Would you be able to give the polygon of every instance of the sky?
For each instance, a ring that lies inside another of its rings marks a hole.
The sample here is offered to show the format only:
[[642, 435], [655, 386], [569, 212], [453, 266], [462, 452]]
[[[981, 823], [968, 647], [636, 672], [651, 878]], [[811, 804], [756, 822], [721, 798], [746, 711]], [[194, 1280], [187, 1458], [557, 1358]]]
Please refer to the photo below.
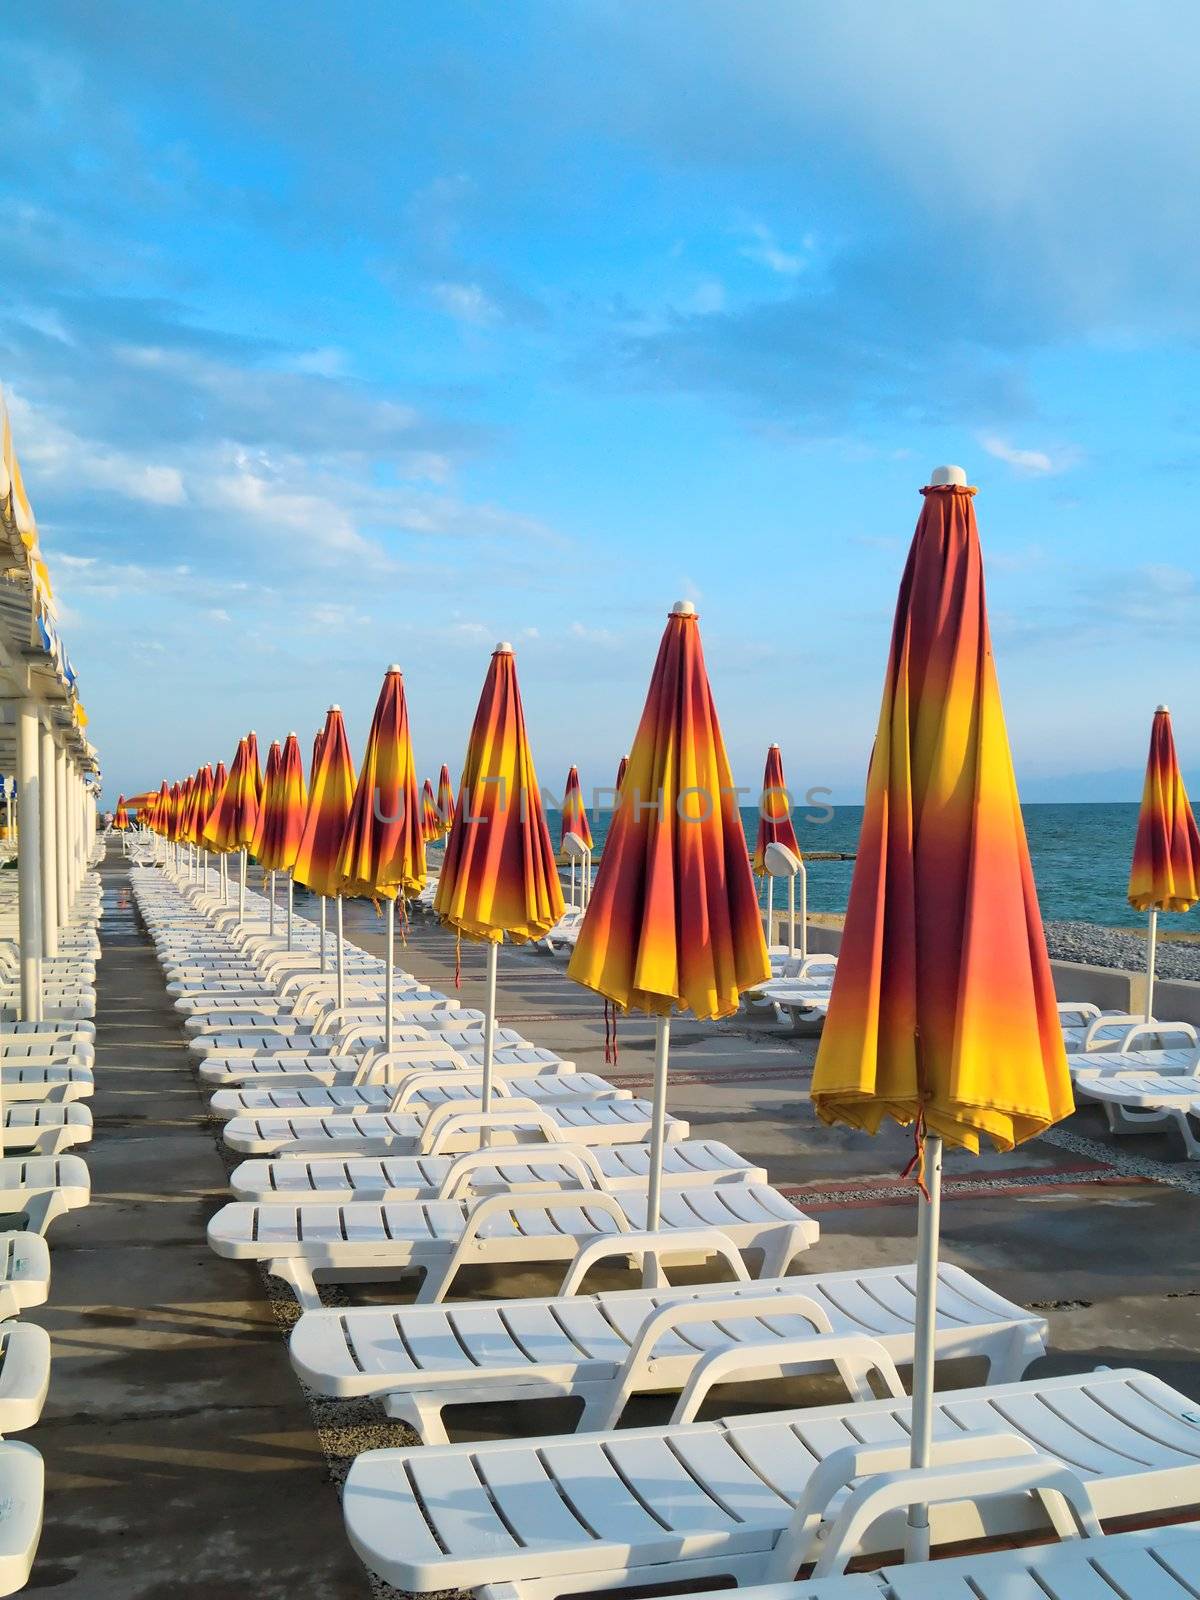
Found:
[[587, 786], [606, 783], [635, 731], [665, 614], [678, 597], [697, 603], [711, 680], [738, 782], [757, 784], [767, 743], [780, 742], [791, 786], [858, 800], [874, 731], [896, 587], [931, 467], [960, 462], [977, 488], [995, 651], [1024, 798], [1137, 799], [1154, 705], [1171, 703], [1183, 766], [1200, 777], [1195, 490], [1200, 469], [1200, 143], [1193, 93], [1200, 22], [1194, 6], [1147, 0], [1135, 8], [1056, 0], [984, 8], [922, 0], [781, 6], [777, 0], [391, 0], [334, 7], [308, 0], [126, 0], [116, 13], [86, 0], [45, 0], [0, 18], [7, 73], [0, 113], [0, 377], [110, 799], [231, 755], [241, 732], [309, 741], [329, 702], [340, 702], [359, 750], [386, 666], [403, 667], [420, 770], [458, 768], [492, 647], [513, 643], [539, 777], [554, 790], [575, 761]]

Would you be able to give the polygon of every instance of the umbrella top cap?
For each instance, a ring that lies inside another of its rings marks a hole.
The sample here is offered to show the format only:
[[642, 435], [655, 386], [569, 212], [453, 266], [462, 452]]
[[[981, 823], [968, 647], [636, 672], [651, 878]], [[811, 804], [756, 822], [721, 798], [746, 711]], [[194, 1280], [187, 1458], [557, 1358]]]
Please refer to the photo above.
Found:
[[942, 465], [934, 468], [929, 477], [929, 483], [930, 487], [953, 486], [965, 487], [967, 483], [967, 475], [961, 467], [954, 465]]
[[401, 670], [400, 665], [393, 663], [388, 666], [386, 670], [387, 674], [400, 674]]
[[693, 602], [689, 600], [679, 600], [673, 605], [671, 615], [675, 616], [692, 617], [696, 615], [696, 608]]
[[1169, 714], [1169, 708], [1166, 704], [1161, 704], [1156, 707], [1156, 714]]
[[494, 654], [513, 654], [513, 649], [511, 643], [502, 641], [495, 646]]
[[328, 709], [328, 713], [340, 713], [340, 705], [336, 704], [331, 704]]

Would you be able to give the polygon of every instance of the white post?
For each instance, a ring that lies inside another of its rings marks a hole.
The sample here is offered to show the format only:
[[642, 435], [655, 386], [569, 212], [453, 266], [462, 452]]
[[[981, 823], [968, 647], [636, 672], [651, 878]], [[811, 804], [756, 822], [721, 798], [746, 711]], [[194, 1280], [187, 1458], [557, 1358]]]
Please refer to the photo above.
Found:
[[[911, 1441], [911, 1464], [914, 1469], [930, 1466], [934, 1385], [934, 1354], [942, 1176], [942, 1138], [928, 1133], [925, 1139], [925, 1183], [929, 1199], [919, 1198], [917, 1283], [916, 1290]], [[909, 1507], [905, 1552], [905, 1562], [928, 1560], [930, 1550], [929, 1508], [923, 1504]]]
[[789, 958], [795, 956], [795, 917], [796, 913], [795, 898], [795, 875], [788, 877], [788, 918], [789, 922], [788, 949]]
[[769, 872], [765, 872], [766, 905], [766, 935], [768, 947], [773, 944], [773, 875]]
[[20, 701], [17, 712], [17, 771], [19, 818], [18, 851], [18, 869], [21, 1019], [27, 1021], [42, 1021], [41, 961], [42, 941], [39, 823], [39, 729], [36, 703], [31, 698]]
[[800, 882], [800, 936], [801, 940], [800, 953], [802, 960], [806, 960], [808, 955], [807, 934], [807, 873], [805, 864], [801, 858], [798, 875]]
[[327, 899], [323, 894], [320, 898], [320, 951], [319, 970], [324, 973], [327, 967], [326, 939], [327, 931]]
[[228, 902], [228, 854], [223, 852], [220, 857], [220, 873], [222, 906], [227, 908]]
[[291, 952], [293, 945], [293, 909], [294, 881], [289, 869], [287, 887], [287, 950]]
[[56, 800], [57, 794], [55, 744], [51, 730], [42, 724], [39, 728], [39, 798], [40, 880], [42, 903], [42, 954], [47, 959], [56, 959], [59, 953], [58, 826], [65, 828], [65, 817], [58, 818]]
[[[657, 1231], [660, 1221], [663, 1156], [665, 1137], [666, 1103], [670, 1033], [670, 1017], [659, 1015], [656, 1020], [650, 1166], [648, 1181], [646, 1232]], [[659, 1259], [655, 1256], [645, 1256], [643, 1263], [643, 1282], [646, 1287], [660, 1286], [664, 1280]]]
[[335, 899], [336, 911], [336, 1002], [339, 1009], [345, 1005], [344, 954], [343, 913], [343, 900], [340, 894]]
[[[393, 1050], [394, 1030], [394, 1019], [393, 1015], [394, 1003], [394, 950], [395, 904], [394, 898], [388, 898], [386, 902], [385, 947], [385, 1034], [384, 1045], [385, 1053], [389, 1053]], [[391, 1070], [390, 1065], [387, 1073], [390, 1078]]]
[[487, 960], [484, 1028], [483, 1033], [483, 1060], [481, 1110], [486, 1114], [491, 1111], [496, 1011], [496, 999], [499, 943], [495, 941], [488, 941], [486, 949]]
[[239, 923], [244, 923], [245, 917], [245, 905], [247, 866], [247, 850], [243, 848], [239, 851], [240, 857], [239, 891], [238, 904], [238, 917]]
[[1153, 1021], [1153, 996], [1155, 977], [1158, 909], [1150, 909], [1148, 917], [1147, 973], [1145, 1010], [1145, 1019], [1147, 1023]]
[[273, 938], [275, 927], [276, 904], [275, 891], [275, 870], [270, 870], [269, 875], [269, 933]]
[[60, 930], [68, 925], [74, 894], [74, 887], [71, 881], [69, 823], [70, 807], [68, 759], [65, 751], [58, 749], [55, 759], [54, 774], [58, 828], [56, 844], [57, 858], [57, 899], [58, 921]]

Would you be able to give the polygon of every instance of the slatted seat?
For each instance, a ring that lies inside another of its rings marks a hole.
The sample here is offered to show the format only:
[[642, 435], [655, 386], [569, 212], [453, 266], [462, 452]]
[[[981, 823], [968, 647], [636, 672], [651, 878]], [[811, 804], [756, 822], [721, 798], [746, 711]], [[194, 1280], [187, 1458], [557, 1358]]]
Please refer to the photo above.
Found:
[[50, 1337], [46, 1330], [32, 1323], [11, 1320], [0, 1324], [0, 1434], [6, 1435], [32, 1427], [40, 1418], [49, 1386], [51, 1361]]
[[0, 1506], [4, 1507], [0, 1521], [0, 1594], [11, 1594], [24, 1587], [29, 1578], [41, 1533], [44, 1496], [44, 1468], [41, 1456], [33, 1447], [17, 1441], [0, 1441]]
[[[428, 1113], [425, 1109], [417, 1112], [340, 1114], [313, 1116], [306, 1114], [239, 1115], [227, 1121], [223, 1130], [224, 1143], [242, 1155], [274, 1155], [283, 1153], [404, 1155], [421, 1153]], [[555, 1142], [600, 1146], [643, 1143], [650, 1137], [651, 1104], [643, 1099], [604, 1099], [572, 1103], [557, 1101], [543, 1105], [555, 1124]], [[446, 1142], [444, 1149], [458, 1154], [479, 1147], [478, 1132], [467, 1132]], [[690, 1130], [687, 1121], [667, 1115], [667, 1138], [685, 1138]], [[535, 1123], [529, 1124], [531, 1137], [542, 1137]]]
[[1177, 1075], [1161, 1072], [1138, 1071], [1101, 1076], [1081, 1081], [1088, 1098], [1104, 1107], [1110, 1129], [1116, 1133], [1134, 1133], [1175, 1128], [1182, 1140], [1189, 1160], [1200, 1160], [1200, 1143], [1192, 1129], [1191, 1120], [1200, 1117], [1200, 1078], [1191, 1073]]
[[[337, 1034], [306, 1033], [286, 1034], [241, 1029], [235, 1021], [230, 1031], [196, 1035], [189, 1039], [188, 1050], [200, 1058], [211, 1056], [252, 1056], [273, 1053], [284, 1048], [300, 1048], [317, 1055], [337, 1053], [347, 1047], [346, 1034], [353, 1034], [362, 1047], [381, 1047], [384, 1035], [384, 1019], [380, 1008], [366, 1011], [347, 1012], [343, 1019], [344, 1025]], [[407, 1009], [392, 1014], [395, 1027], [422, 1026], [434, 1035], [450, 1024], [482, 1024], [482, 1013], [475, 1010], [441, 1010], [415, 1011]]]
[[0, 1232], [0, 1320], [15, 1316], [24, 1310], [45, 1303], [49, 1294], [51, 1271], [49, 1249], [45, 1239], [35, 1232], [10, 1230]]
[[0, 1065], [75, 1065], [87, 1068], [94, 1067], [95, 1047], [91, 1040], [59, 1042], [51, 1038], [35, 1036], [14, 1039], [0, 1032]]
[[[424, 1270], [420, 1299], [441, 1299], [462, 1265], [570, 1261], [581, 1247], [598, 1238], [646, 1228], [646, 1193], [611, 1194], [590, 1189], [543, 1195], [492, 1195], [477, 1201], [308, 1203], [230, 1203], [216, 1213], [208, 1225], [209, 1245], [223, 1257], [261, 1262], [267, 1271], [289, 1283], [303, 1305], [320, 1306], [314, 1278], [371, 1279]], [[819, 1226], [768, 1185], [732, 1183], [664, 1191], [660, 1229], [666, 1231], [718, 1229], [740, 1249], [763, 1252], [765, 1273], [781, 1277], [794, 1256], [816, 1241]]]
[[[325, 995], [318, 1004], [310, 1003], [297, 1014], [289, 1001], [269, 1001], [243, 1005], [218, 1004], [193, 1010], [185, 1019], [185, 1028], [190, 1034], [203, 1035], [235, 1029], [241, 1031], [258, 1031], [271, 1036], [307, 1035], [324, 1029], [314, 1025], [322, 1011], [333, 1004], [332, 996]], [[449, 1011], [453, 1004], [444, 996], [422, 985], [411, 985], [395, 990], [395, 1010], [412, 1012]], [[358, 1008], [364, 1022], [380, 1015], [385, 1004], [381, 986], [346, 980], [345, 1003], [348, 1009]]]
[[[453, 1100], [468, 1102], [480, 1098], [481, 1074], [461, 1072], [428, 1073], [440, 1080], [423, 1088], [374, 1084], [323, 1087], [319, 1085], [267, 1089], [219, 1090], [210, 1099], [212, 1114], [226, 1120], [241, 1116], [264, 1116], [279, 1111], [291, 1117], [349, 1115], [375, 1111], [388, 1112], [400, 1091], [413, 1102], [432, 1107]], [[594, 1099], [613, 1100], [631, 1099], [631, 1091], [618, 1089], [594, 1073], [577, 1073], [562, 1075], [552, 1073], [502, 1077], [494, 1086], [496, 1096], [518, 1097], [539, 1104], [572, 1103]]]
[[[545, 1439], [373, 1451], [357, 1456], [344, 1485], [343, 1510], [350, 1541], [371, 1572], [409, 1593], [508, 1584], [516, 1595], [545, 1597], [627, 1582], [677, 1583], [732, 1576], [745, 1585], [772, 1576], [770, 1558], [819, 1462], [870, 1445], [907, 1446], [911, 1402], [893, 1398], [717, 1421]], [[960, 1438], [972, 1430], [1016, 1436], [1071, 1468], [1086, 1483], [1096, 1515], [1102, 1519], [1164, 1512], [1200, 1501], [1200, 1415], [1191, 1401], [1156, 1378], [1132, 1369], [934, 1394], [934, 1438]], [[930, 1513], [935, 1542], [1017, 1534], [1036, 1526], [1041, 1512], [1025, 1494], [935, 1504]], [[863, 1547], [867, 1552], [896, 1550], [903, 1544], [902, 1510], [867, 1529]], [[844, 1499], [844, 1492], [817, 1510], [829, 1515]]]
[[4, 1149], [10, 1154], [29, 1151], [44, 1155], [52, 1155], [73, 1147], [89, 1143], [93, 1133], [92, 1109], [80, 1102], [60, 1103], [27, 1101], [4, 1107]]
[[63, 1103], [91, 1097], [94, 1092], [94, 1081], [91, 1069], [82, 1066], [66, 1064], [39, 1065], [23, 1063], [0, 1064], [0, 1095], [5, 1103], [48, 1101]]
[[[444, 1441], [443, 1406], [573, 1395], [584, 1402], [580, 1427], [612, 1426], [629, 1395], [647, 1389], [668, 1391], [683, 1387], [701, 1359], [714, 1350], [752, 1350], [769, 1373], [772, 1350], [816, 1332], [875, 1338], [898, 1364], [912, 1361], [916, 1309], [916, 1268], [880, 1268], [799, 1277], [537, 1299], [305, 1311], [291, 1333], [290, 1358], [304, 1382], [319, 1393], [337, 1397], [386, 1396], [389, 1413], [409, 1422], [426, 1443]], [[943, 1264], [939, 1272], [936, 1352], [940, 1360], [973, 1355], [989, 1360], [989, 1382], [1012, 1382], [1045, 1350], [1046, 1321], [1006, 1301], [960, 1269]], [[686, 1318], [648, 1330], [649, 1319], [672, 1308], [686, 1308]], [[692, 1321], [696, 1305], [711, 1305], [710, 1320]], [[736, 1301], [756, 1309], [754, 1315], [731, 1316]]]
[[86, 1165], [78, 1156], [58, 1156], [8, 1157], [0, 1158], [0, 1214], [25, 1214], [31, 1232], [44, 1234], [51, 1221], [70, 1210], [87, 1205], [90, 1200], [90, 1177]]
[[[403, 1157], [324, 1157], [245, 1161], [231, 1173], [230, 1188], [236, 1198], [253, 1201], [318, 1198], [342, 1203], [359, 1199], [417, 1200], [438, 1198], [449, 1179], [453, 1181], [456, 1162], [453, 1156], [420, 1155]], [[766, 1183], [766, 1170], [751, 1165], [720, 1141], [679, 1141], [664, 1146], [663, 1179], [674, 1187], [732, 1181]], [[472, 1168], [468, 1186], [477, 1193], [541, 1186], [570, 1187], [579, 1181], [578, 1167], [556, 1158], [553, 1148], [542, 1152], [535, 1147], [496, 1156], [495, 1163]], [[648, 1145], [625, 1145], [599, 1149], [592, 1156], [605, 1186], [613, 1190], [646, 1187], [650, 1153]]]
[[[396, 1049], [396, 1059], [389, 1074], [381, 1058], [376, 1066], [373, 1053], [368, 1057], [302, 1055], [299, 1060], [289, 1062], [278, 1057], [241, 1059], [206, 1058], [198, 1069], [202, 1084], [283, 1087], [350, 1085], [367, 1071], [376, 1081], [393, 1080], [408, 1072], [444, 1066], [451, 1070], [466, 1069], [482, 1070], [483, 1044], [460, 1046], [457, 1040], [445, 1042], [395, 1039], [395, 1046], [412, 1045], [412, 1051]], [[575, 1063], [560, 1057], [554, 1052], [522, 1041], [513, 1029], [496, 1030], [513, 1036], [512, 1042], [496, 1041], [493, 1063], [496, 1072], [509, 1076], [516, 1074], [558, 1074], [575, 1071]]]

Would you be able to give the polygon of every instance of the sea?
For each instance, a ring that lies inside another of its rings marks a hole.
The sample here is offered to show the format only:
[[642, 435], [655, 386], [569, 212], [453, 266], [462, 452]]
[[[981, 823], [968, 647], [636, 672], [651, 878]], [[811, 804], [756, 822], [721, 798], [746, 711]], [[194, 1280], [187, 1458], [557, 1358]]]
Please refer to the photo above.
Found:
[[[1022, 807], [1043, 920], [1049, 921], [1080, 921], [1114, 927], [1143, 928], [1145, 916], [1128, 906], [1126, 888], [1139, 808], [1136, 803], [1028, 804]], [[793, 819], [802, 853], [808, 858], [817, 853], [851, 853], [855, 851], [862, 818], [862, 807], [822, 807], [797, 811]], [[853, 860], [806, 860], [809, 912], [845, 912], [853, 869]], [[611, 811], [588, 811], [598, 858], [611, 821]], [[758, 828], [758, 810], [750, 806], [741, 812], [749, 846], [753, 844]], [[547, 818], [556, 845], [560, 835], [561, 816], [552, 810]], [[786, 890], [782, 884], [775, 884], [775, 907], [784, 908]]]

